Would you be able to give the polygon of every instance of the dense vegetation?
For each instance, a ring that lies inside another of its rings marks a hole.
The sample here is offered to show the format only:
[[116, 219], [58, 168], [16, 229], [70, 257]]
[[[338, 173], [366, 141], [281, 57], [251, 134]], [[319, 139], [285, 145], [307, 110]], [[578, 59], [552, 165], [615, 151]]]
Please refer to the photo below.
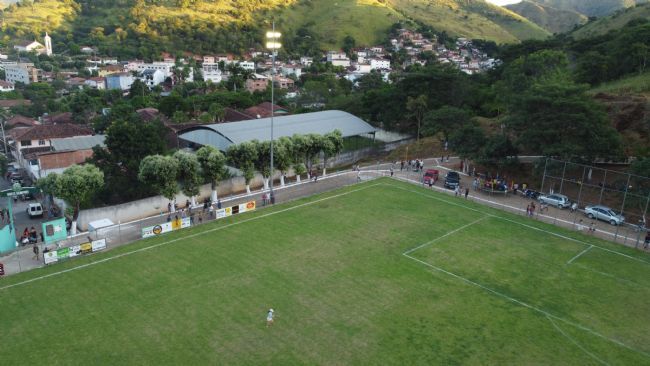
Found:
[[274, 19], [284, 31], [289, 50], [293, 52], [296, 43], [314, 43], [319, 50], [342, 46], [346, 35], [356, 39], [359, 44], [371, 45], [382, 41], [391, 25], [398, 21], [419, 21], [452, 35], [493, 40], [499, 42], [515, 42], [522, 39], [547, 37], [548, 33], [525, 19], [507, 10], [487, 3], [483, 0], [459, 1], [455, 0], [417, 1], [391, 0], [342, 0], [335, 2], [327, 0], [223, 0], [217, 1], [191, 0], [22, 0], [3, 10], [2, 41], [6, 44], [12, 44], [24, 39], [41, 38], [46, 30], [53, 34], [55, 51], [69, 50], [74, 54], [82, 46], [96, 46], [101, 54], [124, 57], [157, 58], [161, 51], [181, 53], [185, 51], [199, 54], [221, 52], [245, 53], [251, 48], [261, 46], [264, 30], [270, 27], [270, 19]]

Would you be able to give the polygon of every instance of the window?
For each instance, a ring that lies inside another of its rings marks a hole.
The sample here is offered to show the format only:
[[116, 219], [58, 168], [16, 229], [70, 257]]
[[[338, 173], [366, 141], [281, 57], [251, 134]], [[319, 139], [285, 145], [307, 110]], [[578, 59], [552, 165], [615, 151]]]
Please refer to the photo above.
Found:
[[45, 140], [39, 140], [39, 146], [42, 146], [46, 144]]
[[21, 146], [30, 146], [32, 145], [32, 141], [30, 140], [23, 140], [20, 142]]

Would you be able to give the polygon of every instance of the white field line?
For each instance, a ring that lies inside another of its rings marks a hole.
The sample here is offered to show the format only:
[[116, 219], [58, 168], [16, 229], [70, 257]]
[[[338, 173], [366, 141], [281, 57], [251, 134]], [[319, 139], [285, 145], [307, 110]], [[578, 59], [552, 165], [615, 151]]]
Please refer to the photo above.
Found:
[[[427, 194], [391, 184], [384, 183], [380, 183], [394, 188], [421, 195], [429, 198], [435, 200], [484, 214], [531, 229], [549, 234], [558, 237], [588, 246], [592, 245], [594, 247], [607, 252], [625, 257], [625, 258], [640, 262], [650, 266], [650, 262], [633, 256], [597, 245], [586, 242], [547, 230], [543, 229], [500, 216], [483, 212], [483, 211], [476, 209], [454, 202], [446, 200]], [[416, 181], [399, 178], [396, 179], [417, 183]], [[500, 204], [503, 206], [519, 210], [518, 208], [517, 208]], [[484, 201], [493, 203], [493, 202], [485, 200]], [[564, 220], [558, 219], [559, 222]], [[479, 198], [472, 196], [472, 198]]]
[[593, 359], [602, 364], [605, 365], [609, 366], [609, 363], [601, 359], [580, 345], [576, 340], [571, 337], [560, 328], [553, 320], [553, 319], [547, 316], [548, 317], [546, 317], [558, 332], [568, 339], [582, 351]]
[[403, 254], [407, 255], [417, 250], [434, 243], [435, 242], [449, 236], [454, 234], [483, 220], [489, 217], [490, 216], [484, 216], [472, 222], [462, 226], [445, 234], [430, 241], [413, 248], [406, 251]]
[[570, 264], [584, 254], [594, 247], [595, 246], [591, 245], [585, 249], [569, 260], [566, 264], [568, 265]]
[[635, 286], [639, 287], [645, 290], [650, 290], [650, 287], [644, 285], [634, 281], [616, 276], [610, 273], [605, 272], [597, 270], [596, 270], [585, 265], [579, 264], [581, 263], [574, 263], [573, 265], [574, 267], [578, 267], [588, 271], [596, 273], [605, 277], [606, 277], [622, 282]]
[[380, 184], [375, 184], [319, 199], [294, 206], [253, 217], [222, 226], [192, 234], [180, 237], [149, 246], [126, 252], [74, 267], [34, 278], [9, 285], [0, 287], [0, 291], [56, 276], [81, 269], [110, 261], [126, 256], [146, 251], [182, 240], [184, 240], [221, 230], [248, 222], [264, 218], [289, 211], [308, 206], [327, 200], [336, 198], [377, 186]]
[[610, 338], [590, 328], [552, 314], [546, 311], [493, 289], [464, 277], [414, 257], [408, 254], [402, 254], [406, 257], [422, 264], [430, 268], [453, 277], [473, 286], [477, 287], [509, 301], [539, 313], [545, 316], [562, 322], [584, 331], [600, 338], [608, 341], [627, 349], [638, 353], [650, 359], [650, 353], [638, 350], [622, 342], [612, 338]]

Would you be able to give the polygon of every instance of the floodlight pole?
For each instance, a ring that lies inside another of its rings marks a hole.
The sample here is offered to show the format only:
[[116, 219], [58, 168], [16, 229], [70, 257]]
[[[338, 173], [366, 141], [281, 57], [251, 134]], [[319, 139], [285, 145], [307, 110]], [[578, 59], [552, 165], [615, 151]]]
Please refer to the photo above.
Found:
[[267, 47], [272, 51], [272, 62], [271, 85], [271, 131], [270, 154], [270, 200], [271, 204], [275, 204], [275, 197], [273, 189], [274, 160], [274, 79], [276, 70], [275, 67], [276, 50], [280, 47], [279, 38], [279, 34], [275, 32], [275, 23], [273, 20], [272, 25], [272, 33], [267, 35], [268, 42]]

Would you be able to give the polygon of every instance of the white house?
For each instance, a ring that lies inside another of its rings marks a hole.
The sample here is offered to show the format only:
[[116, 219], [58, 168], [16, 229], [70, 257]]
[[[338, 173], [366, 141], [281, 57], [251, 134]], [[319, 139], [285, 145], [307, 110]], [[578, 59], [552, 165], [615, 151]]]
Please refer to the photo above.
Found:
[[308, 67], [312, 65], [313, 61], [313, 59], [312, 57], [308, 57], [304, 56], [300, 58], [300, 64], [301, 64]]
[[336, 66], [349, 67], [351, 63], [350, 60], [345, 53], [341, 52], [331, 51], [327, 53], [327, 62], [329, 62], [334, 66]]
[[223, 74], [219, 67], [218, 63], [207, 63], [203, 62], [202, 69], [203, 77], [206, 82], [209, 80], [213, 83], [220, 83], [223, 79]]
[[382, 59], [378, 58], [374, 58], [370, 60], [370, 65], [371, 69], [375, 70], [378, 69], [390, 69], [390, 60]]
[[286, 77], [293, 75], [297, 77], [299, 79], [302, 74], [302, 67], [298, 65], [283, 65], [281, 68], [281, 74]]
[[106, 81], [104, 77], [92, 77], [84, 81], [85, 85], [93, 89], [102, 90], [106, 89]]
[[366, 73], [370, 73], [372, 69], [371, 65], [370, 64], [360, 63], [356, 65], [356, 72], [359, 73], [365, 74]]
[[26, 67], [18, 65], [13, 66], [5, 66], [5, 79], [6, 81], [14, 84], [20, 82], [26, 85], [38, 81], [38, 70], [32, 67]]
[[236, 64], [242, 68], [246, 70], [256, 71], [255, 70], [255, 63], [252, 61], [240, 61]]
[[165, 78], [173, 75], [172, 69], [174, 68], [175, 64], [174, 62], [156, 62], [154, 63], [141, 63], [136, 65], [135, 70], [141, 73], [147, 70], [158, 70], [162, 72]]
[[107, 89], [129, 90], [135, 79], [133, 75], [129, 73], [116, 73], [114, 74], [110, 74], [106, 76], [106, 85]]
[[14, 84], [10, 82], [6, 81], [0, 80], [0, 92], [4, 92], [13, 91], [14, 89]]
[[151, 88], [164, 82], [167, 77], [163, 71], [159, 69], [146, 69], [140, 74], [139, 79], [144, 83], [150, 88]]

